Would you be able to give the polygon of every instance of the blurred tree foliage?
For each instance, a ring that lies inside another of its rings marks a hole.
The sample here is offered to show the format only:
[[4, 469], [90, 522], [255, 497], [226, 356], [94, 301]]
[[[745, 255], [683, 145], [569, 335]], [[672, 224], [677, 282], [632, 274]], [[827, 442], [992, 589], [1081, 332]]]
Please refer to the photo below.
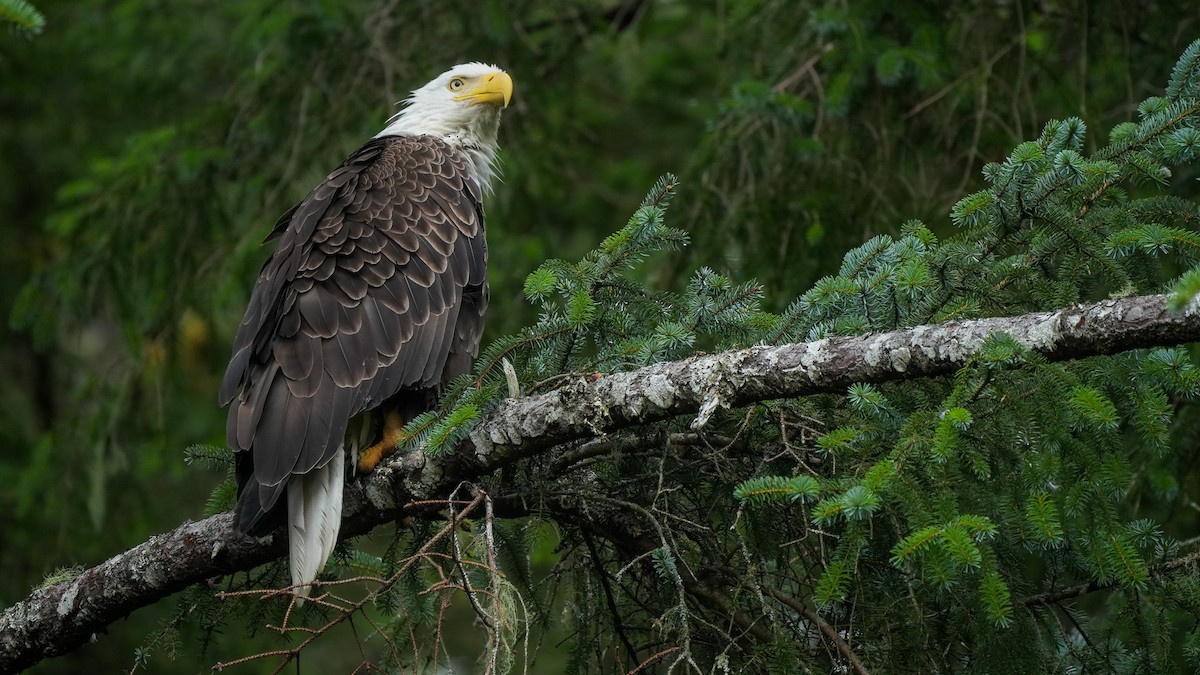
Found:
[[[524, 278], [547, 257], [577, 258], [627, 218], [658, 174], [674, 169], [688, 192], [671, 223], [690, 232], [693, 245], [644, 272], [659, 287], [682, 289], [698, 265], [764, 283], [768, 307], [781, 308], [836, 267], [843, 253], [876, 234], [897, 234], [906, 218], [921, 218], [938, 234], [948, 231], [951, 205], [981, 186], [980, 170], [1056, 117], [1075, 115], [1099, 131], [1135, 117], [1138, 103], [1161, 90], [1166, 72], [1197, 31], [1200, 19], [1153, 2], [798, 2], [786, 0], [705, 3], [662, 0], [245, 2], [45, 0], [36, 4], [47, 23], [40, 36], [0, 35], [0, 226], [0, 311], [12, 319], [0, 338], [0, 366], [9, 384], [0, 391], [1, 605], [14, 601], [56, 567], [95, 562], [198, 513], [217, 477], [201, 479], [181, 462], [183, 446], [223, 439], [223, 415], [213, 400], [230, 341], [264, 251], [258, 244], [276, 218], [361, 142], [379, 129], [399, 98], [451, 64], [480, 58], [513, 72], [518, 92], [502, 128], [504, 181], [488, 204], [493, 292], [489, 336], [513, 332], [534, 318], [521, 296]], [[171, 610], [166, 605], [140, 612], [98, 645], [38, 667], [36, 673], [129, 669], [134, 649]], [[181, 669], [200, 658], [194, 645], [182, 645]], [[1102, 133], [1085, 138], [1089, 153], [1105, 143]], [[1176, 186], [1196, 176], [1193, 167], [1175, 174]]]

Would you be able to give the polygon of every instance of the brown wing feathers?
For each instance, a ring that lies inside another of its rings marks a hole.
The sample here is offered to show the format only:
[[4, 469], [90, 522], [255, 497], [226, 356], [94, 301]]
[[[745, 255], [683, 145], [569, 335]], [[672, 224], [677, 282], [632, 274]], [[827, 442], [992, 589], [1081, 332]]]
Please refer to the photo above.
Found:
[[[234, 343], [234, 353], [221, 388], [222, 404], [237, 398], [229, 412], [228, 441], [238, 453], [238, 527], [251, 532], [268, 529], [275, 523], [263, 519], [283, 494], [290, 476], [324, 465], [336, 453], [352, 415], [374, 408], [404, 389], [430, 389], [466, 370], [460, 354], [477, 352], [482, 313], [486, 303], [486, 255], [479, 190], [445, 142], [427, 137], [388, 137], [367, 143], [275, 226], [278, 248], [263, 268]], [[452, 351], [456, 354], [452, 369], [446, 365]]]

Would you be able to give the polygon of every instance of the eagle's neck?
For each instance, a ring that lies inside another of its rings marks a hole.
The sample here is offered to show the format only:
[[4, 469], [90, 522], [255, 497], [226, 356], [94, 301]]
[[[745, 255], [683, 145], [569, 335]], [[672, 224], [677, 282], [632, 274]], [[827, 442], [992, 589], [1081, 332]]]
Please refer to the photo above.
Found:
[[491, 193], [493, 180], [498, 176], [496, 152], [498, 148], [497, 138], [501, 111], [493, 108], [465, 109], [464, 114], [458, 117], [423, 115], [416, 106], [400, 111], [376, 137], [393, 136], [432, 136], [440, 139], [462, 154], [467, 163], [470, 174], [485, 194]]

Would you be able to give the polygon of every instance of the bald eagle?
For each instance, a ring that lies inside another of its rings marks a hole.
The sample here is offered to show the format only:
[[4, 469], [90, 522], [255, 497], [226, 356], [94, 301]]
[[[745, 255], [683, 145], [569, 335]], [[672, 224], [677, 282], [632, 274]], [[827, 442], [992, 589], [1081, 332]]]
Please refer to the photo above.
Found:
[[494, 179], [500, 111], [510, 102], [513, 86], [510, 76], [494, 66], [470, 62], [450, 69], [414, 92], [382, 131], [356, 151], [300, 202], [281, 217], [266, 240], [279, 242], [262, 268], [236, 336], [219, 395], [221, 405], [230, 404], [226, 436], [234, 452], [238, 490], [236, 529], [255, 535], [269, 533], [286, 515], [293, 591], [304, 597], [337, 543], [346, 470], [368, 471], [394, 446], [404, 423], [434, 405], [442, 386], [468, 370], [478, 350], [488, 295], [482, 199]]

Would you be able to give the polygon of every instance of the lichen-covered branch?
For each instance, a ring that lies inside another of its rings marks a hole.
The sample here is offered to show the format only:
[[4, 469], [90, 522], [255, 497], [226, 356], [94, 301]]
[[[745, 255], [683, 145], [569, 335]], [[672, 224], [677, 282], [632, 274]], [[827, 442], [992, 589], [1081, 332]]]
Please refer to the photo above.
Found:
[[[1004, 332], [1051, 360], [1115, 353], [1141, 347], [1173, 345], [1200, 340], [1200, 315], [1169, 313], [1164, 295], [1123, 298], [1050, 312], [922, 326], [888, 333], [772, 347], [766, 346], [690, 358], [574, 383], [547, 394], [506, 401], [479, 423], [469, 440], [453, 452], [426, 459], [418, 451], [398, 455], [363, 481], [348, 487], [343, 534], [352, 536], [399, 517], [410, 500], [445, 497], [459, 484], [560, 444], [681, 415], [692, 416], [694, 426], [702, 426], [718, 408], [841, 390], [855, 382], [874, 382], [946, 374], [960, 368], [991, 333]], [[18, 671], [44, 658], [72, 650], [102, 631], [113, 621], [201, 580], [252, 568], [285, 554], [282, 534], [255, 540], [233, 532], [229, 513], [186, 523], [61, 583], [38, 589], [0, 614], [0, 672]]]
[[[97, 637], [112, 622], [141, 607], [148, 606], [192, 584], [235, 572], [247, 570], [286, 555], [286, 537], [282, 530], [263, 538], [248, 537], [233, 530], [233, 513], [222, 513], [197, 522], [187, 522], [170, 532], [164, 533], [58, 584], [37, 588], [25, 599], [0, 613], [0, 673], [18, 672], [47, 657], [63, 654]], [[399, 482], [370, 481], [371, 493], [390, 494], [393, 498], [372, 503], [365, 485], [355, 485], [346, 496], [350, 505], [342, 530], [348, 536], [364, 533], [380, 523], [400, 516], [395, 499], [405, 494]]]
[[856, 382], [877, 382], [945, 374], [961, 368], [988, 336], [1001, 331], [1052, 361], [1124, 351], [1144, 347], [1172, 345], [1200, 340], [1200, 315], [1171, 313], [1166, 306], [1166, 296], [1154, 295], [1111, 300], [1054, 311], [920, 326], [905, 330], [779, 346], [762, 346], [656, 364], [642, 369], [610, 375], [589, 383], [580, 381], [543, 395], [507, 402], [480, 424], [472, 435], [475, 454], [483, 465], [503, 464], [513, 455], [529, 455], [549, 446], [679, 415], [694, 415], [693, 426], [702, 426], [717, 408], [738, 406], [758, 401], [840, 391]]

